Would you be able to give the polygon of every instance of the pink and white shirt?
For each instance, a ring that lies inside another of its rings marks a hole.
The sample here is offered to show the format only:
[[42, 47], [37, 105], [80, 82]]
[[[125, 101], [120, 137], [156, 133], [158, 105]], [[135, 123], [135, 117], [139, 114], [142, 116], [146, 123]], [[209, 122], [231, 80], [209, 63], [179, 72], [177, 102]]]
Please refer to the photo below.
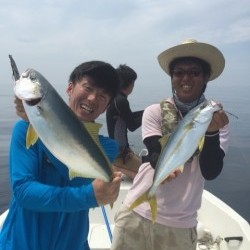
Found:
[[[199, 164], [199, 159], [196, 155], [191, 163], [185, 163], [184, 172], [175, 179], [159, 186], [156, 193], [157, 203], [157, 214], [156, 223], [178, 228], [190, 228], [197, 225], [197, 211], [201, 205], [201, 199], [205, 180], [202, 175]], [[146, 191], [151, 185], [153, 180], [154, 170], [148, 162], [141, 165], [138, 173], [136, 176], [124, 202], [125, 205], [129, 207], [135, 199], [136, 199]], [[161, 125], [162, 127], [162, 117], [160, 104], [153, 104], [145, 109], [142, 122], [142, 138], [144, 139], [151, 136], [157, 135], [162, 136]], [[228, 125], [220, 130], [220, 146], [226, 154], [229, 144], [229, 130]], [[151, 220], [151, 210], [148, 202], [145, 202], [135, 208], [134, 211], [143, 217]], [[172, 99], [167, 100], [172, 102]]]

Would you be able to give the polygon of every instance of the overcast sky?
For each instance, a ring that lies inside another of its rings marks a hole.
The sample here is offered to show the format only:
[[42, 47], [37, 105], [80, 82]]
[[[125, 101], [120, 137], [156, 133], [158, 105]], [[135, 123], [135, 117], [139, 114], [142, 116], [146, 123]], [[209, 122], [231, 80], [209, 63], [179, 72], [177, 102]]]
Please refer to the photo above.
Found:
[[115, 68], [121, 63], [125, 63], [135, 69], [139, 75], [135, 86], [134, 97], [141, 95], [143, 89], [145, 96], [151, 93], [153, 87], [158, 87], [160, 94], [165, 95], [163, 88], [170, 82], [169, 77], [160, 68], [157, 61], [157, 55], [168, 47], [173, 46], [188, 38], [194, 38], [202, 42], [212, 43], [222, 51], [226, 59], [226, 67], [222, 76], [215, 81], [222, 85], [248, 85], [250, 80], [250, 0], [122, 0], [50, 0], [44, 1], [24, 0], [20, 1], [14, 0], [0, 1], [0, 26], [1, 38], [0, 75], [1, 89], [7, 92], [12, 91], [12, 81], [8, 54], [12, 55], [16, 62], [21, 73], [29, 66], [39, 71], [57, 88], [59, 92], [64, 93], [68, 78], [73, 68], [82, 62], [90, 60], [101, 60], [111, 63]]

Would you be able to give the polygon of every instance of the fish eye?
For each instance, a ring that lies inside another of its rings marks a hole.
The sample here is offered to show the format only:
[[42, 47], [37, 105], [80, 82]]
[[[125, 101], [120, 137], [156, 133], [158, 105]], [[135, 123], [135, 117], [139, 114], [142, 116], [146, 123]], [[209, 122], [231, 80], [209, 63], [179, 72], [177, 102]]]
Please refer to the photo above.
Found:
[[200, 106], [200, 110], [204, 109], [206, 106], [206, 104], [204, 103]]
[[36, 82], [37, 80], [35, 72], [31, 72], [30, 75], [30, 79], [32, 82]]
[[[38, 104], [41, 100], [43, 98], [38, 98], [33, 100], [27, 101], [25, 101], [28, 106], [34, 106]], [[37, 108], [40, 110], [41, 108], [42, 107]]]
[[31, 77], [30, 79], [32, 82], [36, 82], [36, 78], [35, 77]]

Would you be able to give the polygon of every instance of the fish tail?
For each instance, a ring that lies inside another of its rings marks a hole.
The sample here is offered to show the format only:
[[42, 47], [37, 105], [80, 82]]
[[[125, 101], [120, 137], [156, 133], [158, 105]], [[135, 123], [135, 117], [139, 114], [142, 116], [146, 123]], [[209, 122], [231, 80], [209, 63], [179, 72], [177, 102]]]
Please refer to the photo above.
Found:
[[29, 149], [31, 145], [34, 145], [38, 139], [38, 136], [35, 130], [34, 129], [30, 123], [26, 134], [26, 148]]
[[147, 190], [147, 192], [140, 196], [130, 205], [129, 210], [133, 210], [134, 208], [138, 206], [144, 202], [148, 201], [151, 209], [152, 218], [152, 222], [154, 223], [156, 219], [157, 211], [157, 204], [156, 197], [155, 195], [151, 197], [150, 198], [149, 193]]

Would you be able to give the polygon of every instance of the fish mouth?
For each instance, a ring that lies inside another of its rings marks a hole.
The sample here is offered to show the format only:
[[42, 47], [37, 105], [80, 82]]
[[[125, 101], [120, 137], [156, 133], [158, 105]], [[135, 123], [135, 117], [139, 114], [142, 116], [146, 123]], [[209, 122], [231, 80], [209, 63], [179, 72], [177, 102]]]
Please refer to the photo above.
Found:
[[43, 98], [35, 98], [37, 99], [30, 100], [26, 100], [25, 103], [29, 106], [34, 106], [38, 104], [41, 100]]

